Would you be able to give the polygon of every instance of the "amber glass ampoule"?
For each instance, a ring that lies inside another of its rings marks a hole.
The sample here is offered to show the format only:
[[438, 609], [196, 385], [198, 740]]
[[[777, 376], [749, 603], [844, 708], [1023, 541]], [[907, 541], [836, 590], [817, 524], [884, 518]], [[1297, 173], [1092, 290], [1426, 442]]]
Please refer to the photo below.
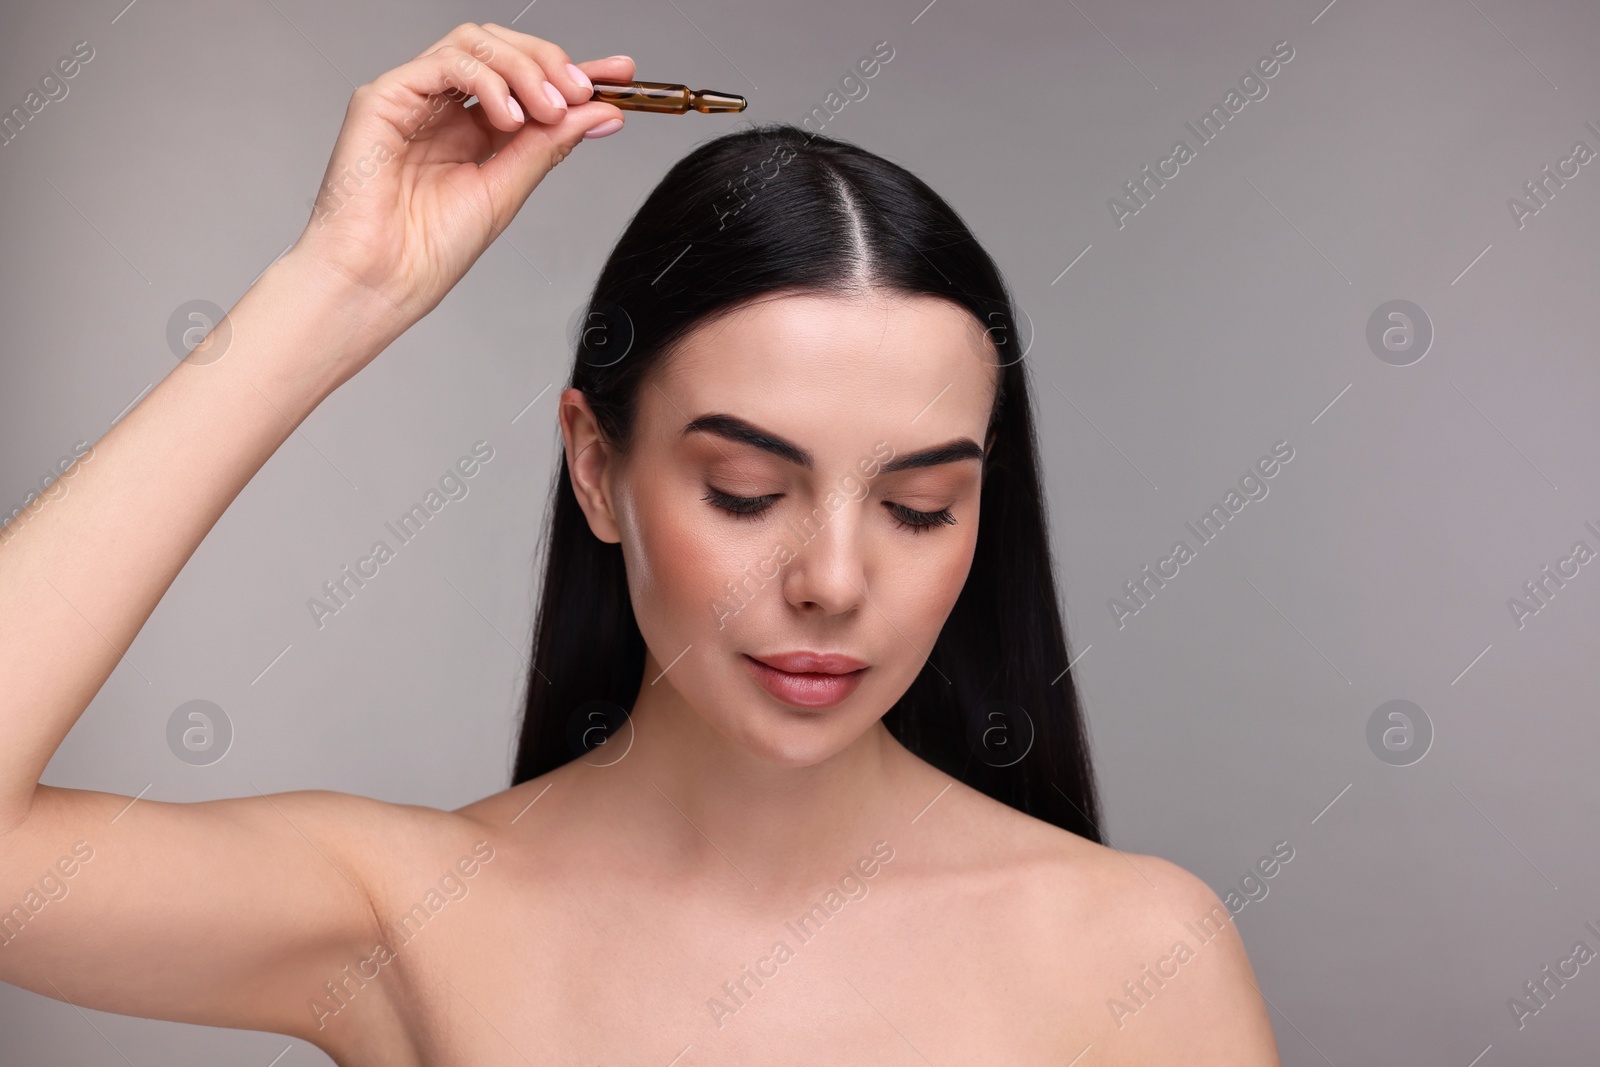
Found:
[[596, 80], [592, 99], [608, 102], [621, 109], [665, 113], [684, 113], [690, 110], [706, 113], [743, 111], [749, 104], [745, 97], [712, 90], [692, 90], [682, 84], [645, 81], [614, 83]]

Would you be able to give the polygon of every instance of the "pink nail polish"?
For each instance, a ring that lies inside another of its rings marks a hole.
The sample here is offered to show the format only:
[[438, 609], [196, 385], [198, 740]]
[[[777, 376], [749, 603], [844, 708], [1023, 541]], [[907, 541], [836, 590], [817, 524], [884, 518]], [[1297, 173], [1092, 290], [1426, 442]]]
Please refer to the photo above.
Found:
[[568, 106], [562, 93], [550, 82], [543, 83], [545, 94], [552, 104], [560, 109], [565, 110]]
[[623, 119], [613, 118], [595, 126], [583, 135], [587, 139], [596, 139], [610, 135], [621, 129], [623, 125]]
[[567, 63], [567, 71], [574, 81], [584, 88], [592, 90], [593, 84], [590, 78], [578, 67], [575, 64]]

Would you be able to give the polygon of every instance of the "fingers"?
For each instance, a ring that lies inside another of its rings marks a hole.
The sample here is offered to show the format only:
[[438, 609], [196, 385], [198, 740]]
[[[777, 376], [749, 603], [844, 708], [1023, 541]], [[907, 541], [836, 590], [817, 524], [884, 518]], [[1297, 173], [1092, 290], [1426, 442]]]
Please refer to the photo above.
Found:
[[[445, 44], [381, 75], [369, 85], [384, 98], [394, 98], [396, 89], [424, 98], [456, 91], [462, 99], [476, 94], [493, 126], [501, 130], [513, 131], [521, 127], [527, 119], [510, 98], [510, 87], [503, 76], [469, 52], [452, 44]], [[563, 110], [550, 107], [546, 100], [543, 121], [558, 120]]]
[[[454, 89], [479, 98], [492, 125], [500, 131], [514, 131], [529, 119], [548, 125], [561, 122], [570, 106], [588, 101], [593, 94], [591, 79], [560, 47], [548, 41], [494, 24], [462, 23], [439, 41], [433, 48], [378, 79], [392, 81], [424, 96]], [[602, 77], [615, 77], [618, 69], [632, 64], [624, 56], [621, 64], [613, 57], [598, 71]]]
[[[457, 28], [447, 40], [469, 51], [507, 76], [514, 93], [527, 104], [530, 98], [527, 94], [537, 91], [549, 92], [541, 83], [553, 86], [561, 100], [572, 106], [591, 100], [593, 79], [627, 82], [635, 78], [635, 65], [631, 56], [619, 55], [577, 63], [560, 47], [549, 41], [491, 22], [479, 26], [468, 23]], [[516, 55], [508, 57], [509, 66], [502, 66], [495, 62], [497, 40]], [[536, 75], [523, 81], [514, 75], [513, 70]], [[561, 104], [553, 94], [550, 101], [559, 109]], [[529, 62], [525, 65], [516, 56], [524, 56]]]
[[462, 23], [435, 44], [433, 48], [378, 78], [373, 87], [429, 96], [453, 90], [477, 98], [477, 108], [465, 108], [469, 120], [486, 139], [475, 153], [482, 177], [490, 183], [499, 224], [507, 223], [544, 175], [566, 157], [589, 130], [612, 119], [625, 122], [625, 112], [611, 104], [593, 99], [593, 79], [628, 82], [635, 76], [633, 59], [619, 55], [575, 65], [565, 51], [551, 42], [495, 24]]
[[[528, 116], [542, 125], [544, 136], [528, 139], [508, 131], [488, 114], [473, 114], [474, 122], [488, 135], [491, 158], [510, 148], [508, 157], [499, 160], [494, 175], [485, 175], [498, 183], [519, 203], [538, 181], [527, 174], [528, 166], [542, 160], [544, 170], [557, 165], [589, 130], [612, 119], [624, 121], [620, 109], [594, 102], [601, 112], [581, 106], [593, 100], [593, 79], [630, 82], [635, 74], [634, 60], [624, 54], [575, 65], [564, 50], [552, 42], [493, 23], [463, 23], [444, 39], [438, 50], [461, 49], [502, 75]], [[583, 122], [576, 127], [567, 123], [569, 110]]]
[[[498, 36], [485, 27], [469, 23], [461, 26], [451, 35], [452, 43], [443, 47], [460, 49], [470, 54], [477, 65], [485, 66], [496, 72], [521, 104], [529, 118], [547, 124], [560, 123], [568, 108], [569, 91], [577, 102], [588, 98], [592, 90], [580, 85], [565, 68], [567, 62], [564, 51], [543, 41], [542, 61], [528, 50]], [[555, 73], [547, 69], [546, 64], [553, 64], [559, 71], [559, 85]]]
[[[505, 50], [527, 61], [528, 69], [537, 71], [541, 79], [555, 88], [555, 94], [551, 96], [552, 102], [558, 98], [564, 104], [577, 104], [589, 100], [592, 95], [592, 83], [587, 74], [574, 63], [564, 50], [551, 42], [492, 23], [488, 23], [478, 28], [493, 41], [503, 42]], [[524, 87], [513, 78], [513, 87], [520, 93]]]
[[620, 55], [598, 60], [587, 61], [577, 64], [593, 81], [608, 81], [614, 83], [628, 83], [636, 78], [635, 64], [631, 57]]

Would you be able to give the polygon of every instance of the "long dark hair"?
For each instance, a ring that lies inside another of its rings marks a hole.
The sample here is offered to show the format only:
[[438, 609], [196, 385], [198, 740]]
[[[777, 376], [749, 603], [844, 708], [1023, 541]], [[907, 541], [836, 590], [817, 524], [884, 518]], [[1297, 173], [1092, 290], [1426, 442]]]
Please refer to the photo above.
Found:
[[[994, 441], [983, 472], [977, 540], [970, 574], [920, 674], [882, 721], [910, 752], [960, 781], [1016, 809], [1096, 842], [1102, 842], [1093, 772], [1057, 599], [1022, 344], [1008, 291], [993, 261], [953, 209], [911, 172], [855, 145], [782, 122], [747, 127], [701, 144], [673, 166], [641, 205], [611, 252], [578, 321], [571, 386], [582, 390], [608, 440], [627, 450], [640, 383], [692, 327], [747, 300], [784, 291], [847, 293], [864, 286], [952, 300], [972, 312], [994, 345], [999, 381], [989, 428]], [[576, 499], [566, 464], [557, 463], [544, 546], [544, 577], [513, 784], [524, 782], [583, 755], [626, 717], [641, 687], [646, 647], [634, 617], [620, 545], [595, 538]]]

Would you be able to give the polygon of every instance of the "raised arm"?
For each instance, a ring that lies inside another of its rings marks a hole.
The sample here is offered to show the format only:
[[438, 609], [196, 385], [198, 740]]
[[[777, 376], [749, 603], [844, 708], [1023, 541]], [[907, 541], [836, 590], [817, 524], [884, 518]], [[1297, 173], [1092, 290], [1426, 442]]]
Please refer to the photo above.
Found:
[[[21, 514], [0, 535], [0, 979], [74, 1004], [136, 1015], [316, 1036], [307, 1001], [348, 962], [370, 954], [380, 934], [371, 886], [412, 844], [451, 838], [470, 845], [472, 829], [454, 816], [320, 791], [183, 804], [42, 786], [38, 780], [55, 750], [104, 683], [185, 562], [245, 484], [316, 405], [437, 304], [515, 214], [537, 183], [593, 127], [623, 112], [593, 100], [557, 45], [500, 27], [465, 24], [415, 59], [355, 90], [310, 225], [294, 248], [266, 270], [228, 314], [230, 340], [180, 363], [69, 472], [70, 491]], [[593, 77], [632, 78], [631, 59], [585, 63]], [[507, 86], [530, 108], [526, 117], [513, 113]], [[558, 108], [543, 91], [548, 81], [570, 105]], [[467, 95], [481, 95], [484, 104], [463, 109]]]

